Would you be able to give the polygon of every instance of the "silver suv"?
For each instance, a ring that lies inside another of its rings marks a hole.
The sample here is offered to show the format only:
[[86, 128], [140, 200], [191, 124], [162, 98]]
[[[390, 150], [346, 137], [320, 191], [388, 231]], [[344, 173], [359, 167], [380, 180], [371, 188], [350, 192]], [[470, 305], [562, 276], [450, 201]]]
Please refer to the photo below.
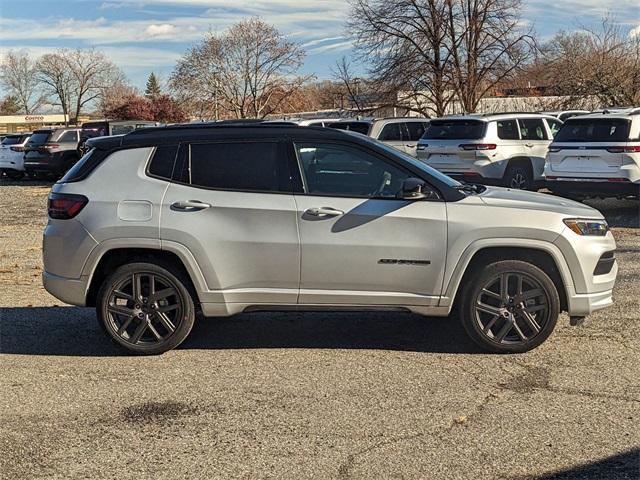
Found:
[[429, 165], [445, 173], [479, 183], [491, 185], [499, 185], [520, 189], [532, 190], [542, 181], [547, 148], [562, 124], [559, 120], [549, 115], [518, 113], [504, 113], [445, 117], [431, 120], [429, 127], [418, 144], [417, 157]]
[[482, 348], [496, 352], [523, 352], [538, 346], [551, 334], [561, 311], [568, 311], [573, 320], [610, 305], [617, 270], [614, 240], [601, 213], [582, 204], [548, 195], [460, 183], [432, 169], [408, 155], [371, 138], [332, 129], [278, 125], [197, 125], [141, 129], [123, 136], [89, 139], [90, 150], [51, 190], [48, 209], [49, 221], [44, 233], [44, 285], [48, 291], [66, 303], [96, 307], [98, 318], [111, 339], [132, 352], [151, 355], [176, 347], [188, 336], [198, 312], [205, 316], [225, 316], [259, 310], [360, 309], [402, 310], [435, 316], [448, 316], [455, 307], [469, 336]]

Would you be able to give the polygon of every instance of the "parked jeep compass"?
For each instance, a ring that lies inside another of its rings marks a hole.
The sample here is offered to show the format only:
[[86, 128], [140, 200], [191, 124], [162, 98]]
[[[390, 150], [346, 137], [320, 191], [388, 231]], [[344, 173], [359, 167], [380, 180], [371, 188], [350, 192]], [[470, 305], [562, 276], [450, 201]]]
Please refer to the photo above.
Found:
[[567, 311], [574, 321], [611, 304], [617, 266], [614, 255], [615, 242], [600, 212], [572, 201], [536, 193], [459, 183], [392, 147], [361, 135], [332, 129], [280, 125], [198, 124], [141, 129], [123, 136], [87, 140], [90, 150], [51, 190], [48, 209], [49, 221], [44, 233], [45, 289], [66, 303], [96, 307], [98, 319], [111, 339], [135, 354], [157, 354], [176, 347], [188, 336], [198, 312], [205, 316], [225, 316], [256, 310], [361, 309], [401, 310], [444, 317], [456, 309], [469, 336], [484, 349], [494, 352], [523, 352], [538, 346], [551, 334], [561, 311]]

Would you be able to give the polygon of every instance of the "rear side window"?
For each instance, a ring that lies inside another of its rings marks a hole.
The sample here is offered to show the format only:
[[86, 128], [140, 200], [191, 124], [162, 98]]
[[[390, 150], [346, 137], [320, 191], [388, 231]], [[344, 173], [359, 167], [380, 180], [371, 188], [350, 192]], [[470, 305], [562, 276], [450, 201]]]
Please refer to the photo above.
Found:
[[410, 141], [418, 141], [424, 134], [426, 130], [427, 126], [427, 122], [407, 122], [406, 125], [409, 134], [407, 139]]
[[135, 130], [136, 126], [132, 124], [128, 125], [114, 125], [112, 128], [112, 135], [117, 135], [126, 134]]
[[546, 120], [548, 124], [551, 134], [552, 138], [555, 138], [563, 123], [557, 120], [547, 118]]
[[471, 139], [480, 139], [485, 135], [486, 127], [486, 122], [474, 120], [432, 120], [423, 137], [423, 138], [428, 139], [454, 140]]
[[53, 132], [47, 131], [43, 131], [45, 132], [34, 132], [31, 136], [29, 140], [29, 143], [36, 144], [43, 144], [47, 142], [50, 137], [52, 133]]
[[524, 140], [549, 140], [542, 119], [535, 118], [518, 119], [520, 126], [521, 138]]
[[399, 123], [391, 123], [384, 126], [378, 138], [381, 141], [402, 141], [401, 124]]
[[57, 141], [63, 143], [67, 142], [69, 143], [73, 143], [78, 141], [77, 131], [65, 131], [67, 132], [63, 132], [61, 136], [59, 137]]
[[282, 154], [282, 149], [280, 144], [276, 142], [256, 142], [254, 143], [223, 143], [191, 144], [180, 177], [180, 181], [199, 187], [226, 190], [270, 192], [291, 192], [292, 190], [286, 155]]
[[335, 122], [327, 125], [327, 127], [342, 130], [353, 131], [364, 135], [368, 135], [371, 125], [366, 122]]
[[520, 138], [519, 135], [518, 128], [516, 120], [502, 120], [497, 122], [497, 134], [500, 139], [509, 140], [517, 140]]
[[160, 146], [156, 148], [148, 168], [148, 175], [168, 180], [172, 178], [173, 171], [178, 147], [175, 145], [168, 145], [166, 146]]
[[629, 137], [630, 124], [629, 120], [614, 118], [591, 118], [587, 119], [578, 117], [569, 119], [563, 125], [554, 140], [557, 142], [626, 142]]

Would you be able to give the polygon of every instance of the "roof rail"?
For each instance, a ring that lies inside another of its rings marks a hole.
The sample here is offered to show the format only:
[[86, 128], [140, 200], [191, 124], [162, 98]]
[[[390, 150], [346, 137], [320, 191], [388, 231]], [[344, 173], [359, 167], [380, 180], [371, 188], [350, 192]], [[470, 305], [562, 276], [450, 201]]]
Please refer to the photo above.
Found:
[[163, 126], [142, 128], [134, 130], [126, 134], [126, 136], [138, 136], [160, 131], [200, 130], [222, 128], [239, 128], [244, 127], [267, 128], [290, 127], [298, 127], [298, 125], [292, 122], [278, 121], [267, 122], [260, 120], [253, 120], [245, 121], [241, 119], [239, 120], [228, 120], [211, 122], [176, 124]]
[[549, 115], [540, 112], [530, 111], [509, 111], [505, 112], [499, 112], [485, 113], [479, 114], [484, 117], [488, 116], [501, 115], [509, 115], [526, 114], [545, 115]]

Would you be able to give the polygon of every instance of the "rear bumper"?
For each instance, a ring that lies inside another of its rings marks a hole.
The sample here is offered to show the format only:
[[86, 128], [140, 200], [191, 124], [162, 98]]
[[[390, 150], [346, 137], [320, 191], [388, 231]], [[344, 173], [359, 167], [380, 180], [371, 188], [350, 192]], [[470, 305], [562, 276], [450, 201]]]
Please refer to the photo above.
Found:
[[38, 173], [62, 173], [66, 167], [64, 159], [62, 155], [54, 154], [55, 155], [50, 155], [27, 158], [24, 159], [24, 168], [27, 173], [33, 172]]
[[18, 160], [0, 159], [0, 170], [9, 170], [24, 171], [24, 165], [22, 160]]
[[65, 303], [80, 306], [85, 306], [88, 277], [81, 277], [78, 279], [72, 279], [55, 275], [45, 271], [42, 276], [45, 289], [52, 295]]
[[598, 179], [567, 177], [556, 177], [552, 178], [548, 178], [546, 182], [547, 187], [553, 192], [559, 194], [566, 194], [578, 196], [601, 196], [605, 197], [628, 196], [640, 196], [640, 184], [628, 182], [618, 182], [602, 181]]

